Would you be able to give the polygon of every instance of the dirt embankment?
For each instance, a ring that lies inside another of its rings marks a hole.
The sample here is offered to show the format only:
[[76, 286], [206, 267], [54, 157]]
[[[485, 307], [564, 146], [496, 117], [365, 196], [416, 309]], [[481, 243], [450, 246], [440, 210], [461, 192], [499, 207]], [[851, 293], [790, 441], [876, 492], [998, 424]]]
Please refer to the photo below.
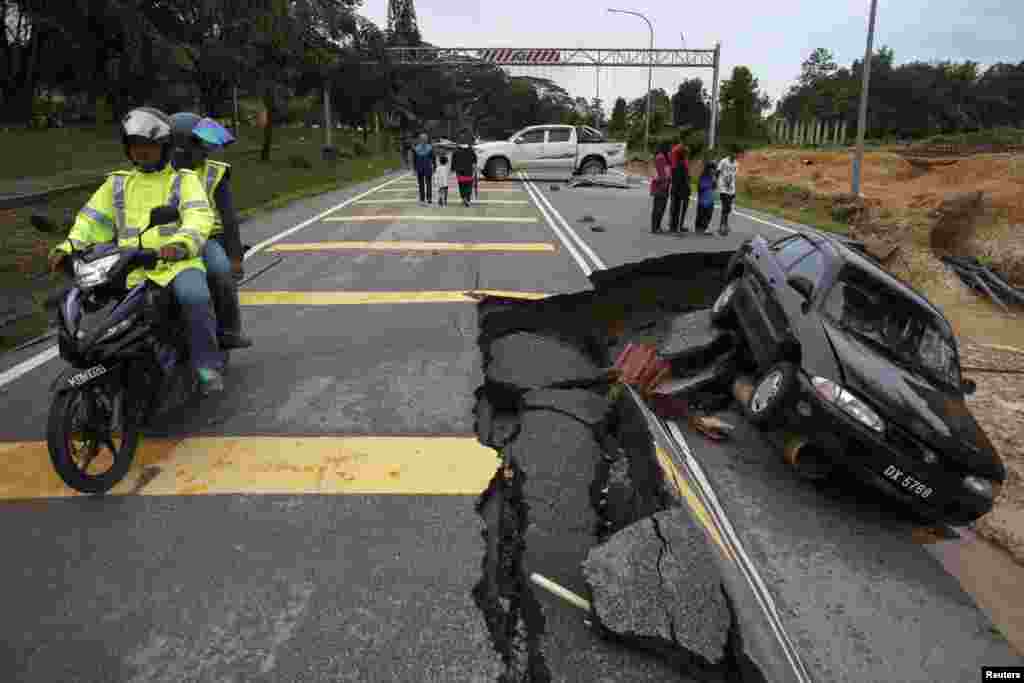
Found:
[[[1008, 466], [1010, 475], [993, 512], [976, 523], [977, 532], [1007, 549], [1019, 563], [1024, 564], [1024, 376], [1024, 316], [1019, 306], [1011, 318], [968, 288], [938, 259], [942, 255], [972, 256], [989, 265], [1017, 287], [1024, 287], [1024, 154], [994, 154], [955, 158], [918, 158], [883, 152], [865, 154], [861, 200], [849, 196], [852, 163], [850, 153], [771, 149], [749, 152], [741, 162], [741, 179], [748, 191], [769, 201], [812, 205], [829, 212], [834, 220], [849, 224], [852, 236], [872, 242], [884, 256], [885, 267], [920, 290], [945, 312], [959, 338], [965, 375], [976, 379], [978, 390], [967, 402]], [[1017, 373], [981, 372], [977, 369], [1018, 371]]]

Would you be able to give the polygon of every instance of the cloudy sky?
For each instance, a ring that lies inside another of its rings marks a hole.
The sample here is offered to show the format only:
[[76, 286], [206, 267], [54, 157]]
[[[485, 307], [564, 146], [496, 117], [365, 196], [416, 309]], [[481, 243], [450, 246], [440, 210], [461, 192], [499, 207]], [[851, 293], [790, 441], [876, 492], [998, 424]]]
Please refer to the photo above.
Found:
[[[713, 2], [684, 2], [680, 0], [571, 0], [564, 2], [544, 0], [414, 0], [423, 39], [444, 47], [552, 47], [625, 48], [648, 47], [648, 26], [638, 17], [606, 13], [607, 6], [644, 13], [653, 24], [655, 48], [712, 48], [717, 40], [722, 42], [723, 78], [737, 65], [748, 65], [774, 103], [798, 76], [801, 63], [816, 46], [830, 48], [841, 66], [863, 57], [870, 0], [717, 0]], [[985, 65], [998, 61], [1024, 62], [1024, 43], [1018, 39], [1018, 30], [1024, 27], [1024, 0], [879, 0], [875, 46], [886, 45], [894, 49], [896, 61], [951, 59], [971, 59]], [[574, 96], [594, 97], [599, 84], [602, 99], [609, 103], [616, 96], [635, 97], [644, 95], [648, 69], [602, 69], [599, 81], [593, 69], [543, 67], [529, 72], [558, 81]], [[673, 92], [682, 79], [701, 74], [710, 91], [711, 69], [654, 69], [654, 85]], [[386, 27], [387, 0], [365, 0], [361, 13]]]

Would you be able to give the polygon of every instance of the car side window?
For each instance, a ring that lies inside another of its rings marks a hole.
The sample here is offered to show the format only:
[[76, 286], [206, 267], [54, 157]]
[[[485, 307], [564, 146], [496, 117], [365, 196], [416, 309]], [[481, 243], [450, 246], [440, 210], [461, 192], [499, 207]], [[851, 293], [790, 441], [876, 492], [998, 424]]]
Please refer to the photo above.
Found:
[[526, 132], [519, 137], [523, 144], [532, 144], [543, 143], [545, 131], [544, 129], [535, 129]]
[[815, 249], [795, 263], [788, 270], [787, 276], [802, 276], [807, 278], [816, 289], [819, 285], [825, 270], [825, 258], [823, 254], [820, 250]]
[[795, 236], [774, 245], [772, 249], [782, 269], [786, 270], [799, 260], [814, 250], [813, 245], [807, 240], [801, 236]]
[[548, 143], [553, 143], [570, 142], [572, 130], [568, 128], [554, 128], [548, 130]]

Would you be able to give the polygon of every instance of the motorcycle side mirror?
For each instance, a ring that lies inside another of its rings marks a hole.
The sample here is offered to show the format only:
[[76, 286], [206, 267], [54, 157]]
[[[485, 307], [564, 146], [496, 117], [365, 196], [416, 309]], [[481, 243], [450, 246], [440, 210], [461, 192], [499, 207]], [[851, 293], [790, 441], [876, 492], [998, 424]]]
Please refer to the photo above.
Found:
[[30, 222], [35, 229], [44, 233], [53, 233], [58, 231], [58, 226], [46, 216], [38, 214], [33, 214], [30, 218]]
[[963, 379], [961, 384], [964, 395], [970, 395], [975, 393], [977, 386], [975, 381], [970, 379]]

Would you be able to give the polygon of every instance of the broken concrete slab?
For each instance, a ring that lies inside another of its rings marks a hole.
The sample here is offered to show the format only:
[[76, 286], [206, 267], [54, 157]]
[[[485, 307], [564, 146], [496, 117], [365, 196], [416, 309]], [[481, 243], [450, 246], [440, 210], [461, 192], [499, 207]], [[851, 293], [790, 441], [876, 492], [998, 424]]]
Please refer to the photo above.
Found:
[[711, 549], [702, 530], [697, 527], [684, 509], [673, 508], [644, 519], [617, 533], [590, 552], [583, 566], [585, 577], [591, 588], [595, 613], [603, 626], [623, 638], [643, 641], [650, 645], [680, 649], [713, 666], [725, 661], [728, 634], [732, 619]]
[[597, 376], [601, 373], [601, 369], [580, 351], [561, 341], [536, 334], [523, 332], [510, 334], [497, 339], [490, 345], [489, 352], [491, 359], [485, 369], [486, 379], [521, 390], [538, 389], [560, 383], [569, 382]]
[[698, 311], [671, 316], [666, 319], [661, 334], [662, 340], [658, 347], [658, 355], [662, 358], [673, 362], [673, 365], [685, 365], [700, 364], [711, 352], [732, 344], [732, 337], [729, 332], [713, 325], [711, 321], [711, 313], [710, 308]]
[[547, 388], [530, 391], [523, 396], [523, 409], [550, 409], [573, 416], [590, 426], [595, 426], [606, 419], [611, 408], [611, 402], [603, 396], [581, 389], [554, 389]]
[[481, 444], [496, 449], [501, 449], [514, 439], [520, 427], [520, 421], [517, 412], [497, 409], [492, 401], [478, 389], [474, 413], [475, 420], [474, 429]]

